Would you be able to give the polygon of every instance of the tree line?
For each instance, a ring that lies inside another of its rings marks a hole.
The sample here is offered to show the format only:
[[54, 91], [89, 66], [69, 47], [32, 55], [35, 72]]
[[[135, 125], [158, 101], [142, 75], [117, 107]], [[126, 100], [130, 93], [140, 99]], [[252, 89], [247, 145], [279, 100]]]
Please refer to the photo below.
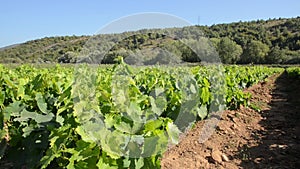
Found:
[[113, 63], [115, 58], [119, 56], [123, 56], [125, 60], [133, 64], [139, 63], [148, 64], [153, 64], [156, 60], [158, 63], [199, 62], [204, 60], [208, 61], [218, 55], [223, 63], [228, 64], [296, 64], [300, 64], [300, 17], [294, 18], [283, 18], [245, 22], [239, 22], [227, 24], [219, 24], [208, 26], [202, 26], [198, 25], [179, 28], [153, 29], [146, 29], [133, 32], [126, 32], [118, 34], [104, 34], [93, 36], [76, 36], [48, 37], [31, 41], [8, 48], [0, 50], [0, 60], [3, 63], [66, 63], [87, 62], [92, 59], [96, 63]]

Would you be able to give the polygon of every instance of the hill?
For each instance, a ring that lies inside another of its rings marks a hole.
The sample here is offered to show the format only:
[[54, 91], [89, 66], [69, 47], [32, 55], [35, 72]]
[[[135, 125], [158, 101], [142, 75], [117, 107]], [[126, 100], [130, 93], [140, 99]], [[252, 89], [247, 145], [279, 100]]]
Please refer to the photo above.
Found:
[[[174, 62], [178, 61], [197, 62], [201, 61], [192, 49], [186, 46], [186, 44], [193, 44], [196, 40], [205, 41], [210, 40], [211, 47], [198, 48], [208, 58], [216, 54], [213, 50], [209, 49], [213, 47], [224, 63], [252, 63], [256, 64], [267, 63], [286, 64], [300, 63], [300, 17], [294, 18], [284, 18], [243, 22], [242, 21], [228, 24], [218, 24], [210, 26], [202, 26], [198, 25], [180, 28], [173, 28], [146, 30], [141, 30], [133, 32], [126, 32], [119, 34], [109, 34], [93, 36], [72, 36], [50, 37], [34, 40], [21, 44], [7, 48], [1, 48], [0, 53], [0, 63], [65, 63], [88, 62], [87, 56], [96, 60], [96, 63], [113, 63], [115, 58], [120, 55], [133, 64], [138, 60], [144, 60], [143, 64], [151, 64], [154, 60], [162, 63], [171, 61], [160, 57], [167, 55], [177, 56]], [[175, 37], [165, 35], [171, 35], [175, 35]]]
[[15, 44], [11, 45], [3, 47], [0, 48], [0, 51], [11, 48], [18, 46], [20, 44]]

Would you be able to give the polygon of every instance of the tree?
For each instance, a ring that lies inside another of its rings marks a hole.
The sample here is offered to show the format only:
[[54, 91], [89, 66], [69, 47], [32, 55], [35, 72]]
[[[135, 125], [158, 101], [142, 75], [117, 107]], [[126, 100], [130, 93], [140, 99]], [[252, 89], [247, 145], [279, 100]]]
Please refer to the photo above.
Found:
[[77, 55], [76, 53], [72, 52], [66, 52], [66, 53], [62, 55], [62, 56], [58, 58], [58, 63], [76, 63]]
[[228, 64], [235, 64], [240, 58], [241, 53], [242, 55], [242, 47], [235, 42], [230, 39], [227, 37], [221, 39], [217, 49], [220, 57], [223, 63]]
[[242, 54], [240, 62], [243, 63], [253, 63], [258, 64], [263, 63], [265, 62], [265, 58], [267, 55], [269, 51], [269, 46], [259, 41], [253, 40], [252, 40], [248, 43], [247, 43], [246, 47], [244, 50], [243, 54]]
[[209, 39], [215, 49], [217, 49], [219, 45], [220, 41], [220, 39], [218, 38], [211, 38]]
[[272, 64], [276, 64], [283, 63], [284, 59], [285, 61], [286, 55], [285, 57], [285, 52], [282, 50], [277, 46], [275, 46], [275, 48], [274, 46], [266, 57], [266, 63]]
[[[197, 40], [191, 39], [184, 39], [182, 42], [186, 45], [185, 48], [184, 52], [182, 52], [182, 57], [184, 61], [193, 62], [204, 62], [211, 63], [220, 62], [219, 58], [217, 56], [217, 52], [214, 47], [213, 45], [208, 38], [202, 37]], [[186, 57], [187, 59], [187, 60], [185, 59]]]

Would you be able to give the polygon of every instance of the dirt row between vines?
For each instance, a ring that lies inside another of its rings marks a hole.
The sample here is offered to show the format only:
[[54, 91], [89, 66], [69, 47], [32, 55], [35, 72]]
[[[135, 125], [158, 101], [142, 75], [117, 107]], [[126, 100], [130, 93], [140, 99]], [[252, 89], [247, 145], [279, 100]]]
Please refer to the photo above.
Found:
[[163, 169], [200, 168], [227, 168], [225, 169], [237, 168], [300, 168], [300, 88], [300, 80], [292, 79], [287, 77], [286, 73], [270, 77], [266, 82], [260, 83], [249, 88], [245, 91], [252, 93], [251, 106], [247, 107], [241, 107], [239, 110], [223, 112], [222, 116], [214, 133], [205, 143], [199, 143], [199, 137], [205, 121], [198, 122], [195, 127], [182, 138], [179, 144], [169, 149], [163, 156], [161, 164]]

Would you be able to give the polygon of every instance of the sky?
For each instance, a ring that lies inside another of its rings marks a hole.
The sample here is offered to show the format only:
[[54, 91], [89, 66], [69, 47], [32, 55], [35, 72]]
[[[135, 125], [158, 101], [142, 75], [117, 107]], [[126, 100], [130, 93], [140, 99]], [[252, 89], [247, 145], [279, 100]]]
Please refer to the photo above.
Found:
[[[72, 35], [91, 35], [95, 34], [104, 28], [108, 29], [110, 24], [117, 21], [121, 18], [125, 18], [129, 16], [148, 12], [166, 14], [179, 18], [186, 23], [193, 25], [197, 24], [204, 25], [209, 25], [221, 23], [226, 23], [242, 21], [248, 21], [260, 19], [279, 18], [287, 18], [300, 16], [300, 0], [253, 0], [249, 1], [235, 0], [207, 0], [203, 1], [199, 0], [129, 0], [107, 0], [103, 1], [99, 0], [9, 0], [0, 0], [0, 47], [2, 47], [44, 37]], [[168, 18], [161, 18], [163, 22]], [[126, 26], [120, 28], [129, 29]]]

